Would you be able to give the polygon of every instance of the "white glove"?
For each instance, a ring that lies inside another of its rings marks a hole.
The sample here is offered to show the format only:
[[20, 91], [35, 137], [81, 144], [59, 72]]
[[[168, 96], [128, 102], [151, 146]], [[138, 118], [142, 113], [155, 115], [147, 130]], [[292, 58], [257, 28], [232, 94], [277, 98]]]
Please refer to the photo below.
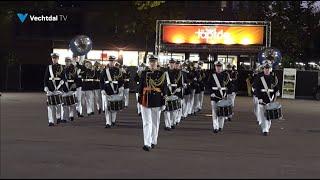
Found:
[[263, 103], [263, 100], [262, 99], [258, 99], [258, 101], [259, 103]]
[[167, 108], [166, 107], [164, 104], [161, 108], [161, 111], [163, 111]]
[[197, 81], [197, 78], [194, 78], [195, 81]]
[[181, 88], [178, 88], [177, 87], [176, 92], [180, 93], [178, 92], [181, 92]]
[[103, 90], [100, 92], [104, 95], [106, 95], [106, 91], [104, 90]]
[[276, 93], [276, 96], [280, 96], [280, 92], [278, 90]]
[[44, 92], [48, 93], [49, 91], [48, 87], [44, 87]]
[[209, 96], [214, 97], [215, 97], [215, 94], [213, 93]]
[[183, 84], [183, 87], [186, 88], [187, 86], [187, 84]]

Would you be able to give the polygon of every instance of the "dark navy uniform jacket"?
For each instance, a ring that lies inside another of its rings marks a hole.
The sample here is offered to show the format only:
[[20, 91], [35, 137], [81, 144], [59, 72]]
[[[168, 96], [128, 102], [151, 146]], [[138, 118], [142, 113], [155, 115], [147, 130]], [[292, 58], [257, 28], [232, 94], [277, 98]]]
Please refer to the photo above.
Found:
[[[229, 74], [224, 71], [220, 73], [213, 72], [209, 73], [209, 75], [207, 83], [207, 88], [209, 89], [210, 93], [211, 94], [215, 94], [217, 97], [213, 97], [211, 96], [211, 100], [217, 102], [222, 99], [219, 99], [222, 98], [223, 98], [219, 90], [213, 89], [213, 87], [218, 87], [214, 79], [213, 74], [216, 74], [219, 82], [220, 82], [221, 87], [226, 87], [228, 86], [229, 78]], [[227, 90], [222, 90], [223, 95], [225, 95]], [[218, 97], [219, 97], [220, 98], [216, 98]]]
[[[123, 85], [124, 84], [123, 77], [122, 73], [119, 68], [115, 67], [112, 67], [108, 68], [110, 73], [111, 79], [112, 82], [109, 81], [106, 71], [107, 68], [106, 68], [101, 72], [100, 79], [100, 86], [101, 90], [105, 90], [107, 95], [111, 95], [118, 94], [119, 92], [119, 87], [120, 89]], [[115, 89], [112, 89], [112, 85], [110, 84], [113, 84], [113, 88]]]
[[265, 104], [270, 103], [270, 100], [267, 94], [264, 89], [265, 89], [261, 80], [262, 75], [265, 79], [267, 86], [268, 89], [272, 89], [274, 91], [269, 93], [271, 98], [276, 96], [276, 92], [278, 92], [279, 91], [278, 82], [277, 76], [273, 73], [270, 73], [270, 75], [264, 75], [264, 72], [260, 72], [260, 74], [259, 72], [254, 80], [254, 87], [256, 96], [258, 99], [262, 99]]
[[[48, 87], [49, 91], [51, 91], [52, 92], [56, 90], [53, 83], [54, 80], [57, 88], [61, 80], [62, 82], [63, 80], [63, 76], [64, 66], [60, 64], [56, 63], [58, 64], [51, 64], [52, 68], [54, 79], [52, 79], [49, 69], [50, 65], [47, 67], [45, 72], [44, 79], [44, 87]], [[62, 90], [62, 86], [59, 86], [61, 87], [57, 90]]]

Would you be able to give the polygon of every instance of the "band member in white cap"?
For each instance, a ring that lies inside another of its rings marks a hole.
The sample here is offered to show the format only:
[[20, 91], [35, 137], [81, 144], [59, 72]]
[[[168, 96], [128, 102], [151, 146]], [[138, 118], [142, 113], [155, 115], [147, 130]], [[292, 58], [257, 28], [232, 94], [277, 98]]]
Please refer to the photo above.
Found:
[[259, 104], [258, 109], [258, 114], [257, 118], [261, 119], [257, 121], [261, 123], [261, 129], [264, 136], [266, 136], [269, 134], [269, 130], [271, 126], [271, 120], [267, 120], [265, 116], [265, 105], [269, 103], [274, 101], [276, 97], [280, 95], [278, 85], [278, 80], [276, 75], [271, 73], [272, 69], [272, 65], [271, 61], [267, 60], [265, 60], [262, 65], [263, 67], [263, 72], [259, 73], [255, 79], [254, 82], [254, 86], [258, 100]]
[[[44, 90], [47, 94], [47, 96], [53, 94], [62, 90], [61, 87], [63, 85], [64, 81], [62, 80], [64, 67], [60, 64], [58, 63], [59, 57], [60, 56], [56, 53], [52, 53], [51, 56], [52, 60], [52, 64], [47, 67], [45, 72], [44, 79]], [[61, 111], [62, 105], [61, 103], [56, 105], [50, 105], [47, 100], [47, 102], [49, 126], [54, 126], [54, 122], [56, 118], [56, 120], [57, 124], [61, 122], [61, 115], [62, 117]]]
[[103, 69], [102, 65], [97, 61], [94, 64], [94, 70], [95, 74], [93, 78], [93, 84], [94, 100], [94, 104], [96, 107], [99, 114], [101, 114], [102, 108], [102, 98], [100, 84], [100, 78], [101, 72]]
[[[231, 64], [229, 63], [227, 64], [227, 68], [226, 72], [229, 74], [230, 80], [228, 84], [227, 97], [231, 100], [232, 104], [233, 108], [234, 106], [234, 104], [237, 90], [237, 86], [238, 72], [234, 69], [233, 68]], [[228, 121], [231, 121], [232, 115], [229, 118], [228, 116]]]
[[143, 125], [143, 129], [144, 143], [143, 150], [148, 151], [156, 146], [157, 142], [160, 120], [161, 110], [164, 110], [165, 99], [166, 93], [166, 77], [164, 72], [159, 70], [157, 67], [158, 62], [158, 58], [153, 55], [149, 56], [149, 69], [142, 71], [141, 78], [139, 84], [139, 102], [141, 105], [141, 109]]
[[127, 108], [129, 104], [129, 94], [130, 88], [129, 90], [130, 80], [130, 73], [127, 68], [126, 66], [122, 66], [122, 68], [121, 68], [123, 72], [121, 73], [123, 73], [124, 85], [124, 92], [125, 104], [125, 108]]
[[205, 70], [201, 68], [203, 68], [203, 63], [202, 61], [198, 61], [200, 62], [198, 63], [200, 72], [199, 81], [200, 92], [199, 99], [199, 104], [198, 111], [201, 111], [203, 106], [203, 100], [205, 87], [206, 77], [207, 79], [206, 75]]
[[178, 113], [176, 117], [175, 123], [177, 126], [180, 122], [182, 118], [182, 112], [183, 90], [183, 74], [181, 69], [181, 65], [179, 60], [178, 59], [175, 63], [175, 70], [177, 74], [177, 77], [178, 81], [177, 79], [178, 85], [177, 83], [177, 88], [179, 88], [179, 90], [177, 90], [175, 94], [178, 96], [180, 103], [181, 107], [178, 109]]
[[214, 133], [218, 133], [218, 131], [222, 131], [224, 124], [225, 117], [218, 117], [217, 114], [216, 110], [217, 106], [216, 103], [220, 100], [225, 98], [226, 94], [227, 86], [230, 78], [228, 74], [224, 71], [223, 72], [222, 62], [218, 60], [214, 63], [215, 65], [215, 72], [209, 74], [207, 86], [210, 90], [211, 98], [212, 111], [213, 127], [213, 131]]
[[100, 85], [102, 94], [102, 98], [105, 98], [104, 103], [105, 114], [106, 120], [106, 124], [105, 128], [111, 128], [111, 126], [115, 126], [116, 124], [116, 119], [117, 111], [113, 111], [109, 110], [107, 106], [108, 102], [112, 96], [112, 95], [116, 95], [123, 96], [123, 82], [122, 73], [120, 69], [116, 67], [115, 66], [115, 62], [116, 58], [113, 56], [109, 56], [108, 63], [109, 63], [106, 68], [102, 72], [100, 78]]
[[141, 105], [140, 105], [138, 97], [139, 97], [139, 85], [140, 81], [139, 83], [141, 77], [141, 73], [146, 69], [146, 67], [144, 63], [140, 63], [142, 64], [139, 66], [138, 66], [136, 74], [134, 80], [136, 83], [136, 94], [137, 108], [137, 112], [140, 117], [141, 115]]
[[82, 75], [85, 68], [82, 61], [79, 62], [78, 57], [79, 56], [73, 56], [73, 61], [76, 62], [76, 71], [77, 75], [76, 84], [76, 96], [78, 101], [76, 106], [78, 117], [84, 117], [83, 107], [84, 107], [85, 102], [84, 93], [82, 89]]
[[[169, 92], [166, 94], [170, 97], [174, 97], [173, 96], [178, 98], [177, 93], [180, 93], [181, 91], [182, 82], [181, 79], [181, 75], [175, 68], [175, 61], [174, 59], [170, 59], [169, 62], [169, 68], [165, 73], [166, 77], [167, 89], [166, 91]], [[170, 109], [167, 107], [168, 108], [164, 111], [165, 129], [166, 130], [168, 130], [175, 129], [175, 125], [177, 125], [178, 124], [177, 119], [179, 115], [179, 109]], [[178, 107], [173, 107], [176, 108]]]
[[64, 70], [63, 75], [64, 84], [62, 85], [63, 95], [62, 94], [63, 99], [66, 99], [66, 103], [70, 103], [70, 105], [66, 104], [63, 104], [62, 115], [63, 122], [64, 121], [73, 121], [76, 113], [76, 104], [71, 104], [71, 102], [74, 103], [78, 102], [73, 98], [75, 98], [74, 94], [76, 90], [76, 86], [77, 74], [75, 66], [72, 63], [72, 61], [70, 57], [66, 57], [65, 59], [65, 63], [66, 65]]
[[183, 65], [182, 71], [183, 89], [182, 88], [183, 92], [182, 109], [182, 118], [187, 118], [189, 110], [191, 105], [190, 101], [191, 97], [191, 93], [190, 82], [191, 82], [190, 75], [188, 68], [187, 62], [186, 61]]
[[83, 63], [85, 64], [85, 68], [82, 72], [82, 91], [84, 92], [84, 96], [88, 115], [93, 115], [94, 113], [94, 105], [95, 107], [94, 100], [94, 89], [93, 84], [95, 73], [95, 72], [92, 67], [92, 63], [88, 60], [87, 60]]

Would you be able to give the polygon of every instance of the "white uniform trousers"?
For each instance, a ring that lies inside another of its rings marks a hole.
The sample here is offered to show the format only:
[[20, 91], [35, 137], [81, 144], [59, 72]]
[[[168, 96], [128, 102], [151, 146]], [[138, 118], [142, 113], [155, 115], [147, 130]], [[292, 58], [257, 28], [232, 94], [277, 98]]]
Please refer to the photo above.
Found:
[[65, 120], [69, 121], [72, 116], [73, 118], [76, 111], [76, 105], [72, 105], [70, 106], [63, 106], [62, 111], [62, 119]]
[[194, 96], [194, 101], [192, 109], [192, 112], [191, 113], [197, 112], [199, 110], [200, 104], [200, 93], [195, 93]]
[[183, 102], [182, 103], [183, 100], [179, 98], [181, 106], [181, 109], [180, 107], [177, 111], [177, 114], [175, 119], [175, 123], [180, 123], [182, 115], [182, 104]]
[[203, 105], [204, 91], [201, 91], [200, 94], [200, 99], [199, 97], [200, 101], [199, 108], [201, 110], [203, 106]]
[[218, 117], [216, 111], [216, 103], [215, 101], [211, 101], [212, 111], [213, 128], [214, 130], [218, 130], [219, 128], [223, 129], [225, 119], [227, 118], [225, 117]]
[[89, 114], [93, 112], [94, 112], [94, 91], [92, 90], [87, 90], [89, 91], [84, 91], [86, 106], [87, 110], [87, 114]]
[[142, 113], [141, 112], [141, 106], [138, 101], [138, 97], [139, 93], [136, 93], [137, 109], [138, 114]]
[[[231, 100], [232, 103], [232, 107], [234, 107], [234, 105], [236, 94], [235, 92], [230, 93], [232, 94], [227, 94], [227, 98]], [[231, 118], [233, 115], [230, 115]]]
[[186, 95], [183, 97], [182, 106], [182, 117], [186, 118], [188, 116], [190, 101], [191, 95], [189, 94], [190, 95]]
[[254, 106], [253, 110], [255, 115], [257, 119], [257, 121], [259, 124], [260, 126], [261, 121], [260, 123], [260, 118], [258, 118], [259, 106], [259, 102], [257, 97], [253, 95], [253, 106]]
[[151, 147], [151, 143], [152, 144], [156, 145], [158, 136], [160, 120], [161, 112], [161, 107], [156, 107], [150, 108], [142, 106], [141, 105], [141, 110], [143, 125], [144, 144], [146, 146], [147, 146]]
[[94, 103], [98, 111], [101, 109], [102, 109], [102, 101], [101, 90], [99, 89], [95, 89], [94, 92]]
[[104, 102], [103, 106], [105, 111], [106, 125], [111, 125], [111, 123], [115, 123], [116, 122], [116, 118], [117, 112], [112, 111], [108, 111], [107, 102], [106, 96], [102, 94], [102, 98]]
[[194, 102], [195, 90], [191, 90], [191, 92], [188, 104], [188, 114], [192, 114], [193, 106]]
[[271, 126], [271, 120], [267, 120], [265, 116], [265, 105], [258, 104], [258, 117], [256, 118], [260, 119], [257, 121], [261, 123], [260, 124], [262, 132], [269, 132], [269, 130]]
[[125, 105], [127, 107], [129, 103], [129, 88], [125, 88], [127, 89], [124, 89], [124, 93]]
[[57, 120], [55, 119], [61, 119], [61, 106], [63, 105], [59, 105], [53, 106], [54, 105], [49, 105], [47, 106], [48, 112], [48, 117], [49, 123], [53, 123]]
[[76, 96], [78, 100], [77, 107], [76, 105], [76, 110], [81, 114], [79, 115], [84, 115], [83, 108], [85, 103], [84, 92], [82, 91], [82, 87], [78, 87], [76, 91]]
[[178, 115], [178, 110], [173, 110], [175, 111], [164, 111], [164, 114], [165, 126], [169, 128], [172, 126], [174, 126], [176, 122], [176, 118]]

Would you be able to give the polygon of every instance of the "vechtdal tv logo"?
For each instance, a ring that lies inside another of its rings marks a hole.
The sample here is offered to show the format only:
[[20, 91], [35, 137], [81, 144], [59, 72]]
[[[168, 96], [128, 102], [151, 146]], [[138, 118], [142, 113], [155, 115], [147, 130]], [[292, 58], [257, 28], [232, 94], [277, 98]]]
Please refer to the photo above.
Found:
[[17, 15], [21, 23], [24, 23], [28, 16], [29, 16], [30, 21], [33, 22], [54, 22], [63, 21], [67, 21], [67, 15], [30, 15], [27, 13], [17, 13]]

